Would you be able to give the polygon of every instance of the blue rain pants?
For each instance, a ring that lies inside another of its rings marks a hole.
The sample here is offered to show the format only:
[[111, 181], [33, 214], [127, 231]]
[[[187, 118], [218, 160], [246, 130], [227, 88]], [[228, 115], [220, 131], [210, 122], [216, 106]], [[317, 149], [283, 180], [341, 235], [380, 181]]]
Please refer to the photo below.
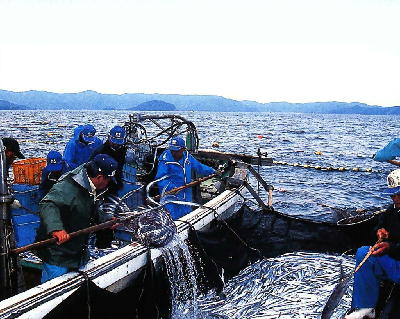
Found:
[[[400, 260], [396, 260], [386, 254], [381, 256], [370, 256], [360, 269], [355, 273], [354, 278], [352, 306], [354, 308], [375, 308], [379, 297], [380, 283], [383, 280], [389, 280], [396, 283], [400, 283]], [[370, 247], [368, 246], [364, 246], [359, 248], [356, 254], [356, 266], [360, 263], [368, 252]]]
[[50, 280], [63, 275], [69, 272], [69, 269], [66, 267], [59, 266], [53, 265], [47, 263], [43, 263], [42, 274], [41, 279], [41, 283], [43, 283]]

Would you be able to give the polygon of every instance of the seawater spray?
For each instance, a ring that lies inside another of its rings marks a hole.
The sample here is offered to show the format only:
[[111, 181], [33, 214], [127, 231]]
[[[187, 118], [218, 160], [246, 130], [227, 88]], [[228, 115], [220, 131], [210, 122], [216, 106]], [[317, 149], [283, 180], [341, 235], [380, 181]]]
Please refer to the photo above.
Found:
[[176, 234], [169, 244], [161, 248], [162, 256], [165, 263], [170, 286], [171, 296], [171, 319], [204, 319], [199, 309], [197, 297], [198, 293], [197, 280], [197, 275], [193, 260], [188, 247], [185, 242], [180, 239], [179, 235]]

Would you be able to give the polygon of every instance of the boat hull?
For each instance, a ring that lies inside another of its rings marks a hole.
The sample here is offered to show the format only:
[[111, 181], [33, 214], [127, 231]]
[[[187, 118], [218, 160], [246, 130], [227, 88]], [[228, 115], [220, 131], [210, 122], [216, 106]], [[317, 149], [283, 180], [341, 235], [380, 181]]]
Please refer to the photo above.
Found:
[[[13, 297], [0, 302], [0, 318], [27, 318], [31, 319], [42, 318], [53, 309], [78, 289], [85, 281], [85, 277], [81, 274], [76, 272], [72, 272], [30, 289]], [[111, 292], [118, 292], [128, 287], [146, 266], [148, 260], [147, 255], [148, 249], [140, 244], [135, 242], [113, 252], [87, 264], [83, 270], [89, 279], [99, 287], [107, 290]], [[197, 230], [205, 230], [215, 218], [228, 218], [235, 210], [236, 205], [246, 191], [245, 187], [239, 187], [236, 191], [227, 190], [189, 214], [181, 218], [182, 222], [178, 220], [176, 223], [179, 235], [182, 240], [187, 239], [191, 227]], [[154, 264], [158, 264], [162, 253], [157, 249], [151, 249], [151, 258]]]

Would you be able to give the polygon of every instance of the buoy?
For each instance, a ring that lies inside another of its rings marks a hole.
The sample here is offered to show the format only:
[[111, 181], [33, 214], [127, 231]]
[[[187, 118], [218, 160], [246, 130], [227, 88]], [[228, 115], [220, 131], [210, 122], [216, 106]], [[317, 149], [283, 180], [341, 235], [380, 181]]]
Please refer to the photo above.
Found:
[[314, 154], [317, 155], [322, 155], [322, 152], [318, 151], [315, 151]]
[[262, 139], [263, 137], [263, 135], [257, 135], [258, 140], [259, 139]]

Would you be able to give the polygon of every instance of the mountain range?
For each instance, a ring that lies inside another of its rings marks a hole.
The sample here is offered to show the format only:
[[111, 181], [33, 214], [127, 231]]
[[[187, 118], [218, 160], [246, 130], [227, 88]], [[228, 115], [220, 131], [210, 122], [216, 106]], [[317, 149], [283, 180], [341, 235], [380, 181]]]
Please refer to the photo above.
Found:
[[261, 103], [247, 100], [241, 101], [226, 98], [221, 96], [209, 95], [195, 95], [130, 93], [120, 94], [104, 94], [89, 90], [77, 93], [57, 93], [42, 91], [32, 91], [17, 92], [0, 90], [0, 109], [7, 110], [22, 110], [43, 109], [52, 110], [59, 109], [82, 110], [121, 110], [144, 111], [206, 111], [229, 112], [286, 112], [309, 113], [338, 114], [394, 115], [400, 115], [400, 106], [386, 107], [355, 102], [350, 103], [333, 101], [323, 102], [298, 103], [280, 102]]

